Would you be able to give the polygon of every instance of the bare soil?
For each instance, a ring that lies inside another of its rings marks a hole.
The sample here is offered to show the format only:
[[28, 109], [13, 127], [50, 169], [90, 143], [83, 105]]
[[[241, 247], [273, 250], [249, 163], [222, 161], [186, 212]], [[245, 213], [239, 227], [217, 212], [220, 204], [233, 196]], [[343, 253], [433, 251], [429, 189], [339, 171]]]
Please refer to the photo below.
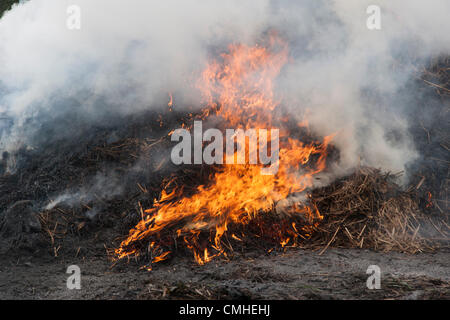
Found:
[[[252, 253], [239, 254], [229, 261], [222, 259], [215, 260], [204, 266], [197, 265], [191, 257], [181, 257], [156, 265], [152, 271], [140, 270], [140, 265], [132, 261], [114, 266], [105, 255], [71, 256], [67, 254], [57, 257], [46, 255], [37, 256], [1, 257], [0, 264], [0, 299], [450, 299], [450, 250], [442, 249], [437, 252], [412, 255], [393, 252], [382, 253], [359, 249], [344, 249], [330, 248], [322, 255], [310, 250], [295, 249], [263, 255]], [[77, 264], [81, 270], [81, 290], [67, 290], [66, 281], [69, 276], [66, 272], [68, 265]], [[379, 265], [381, 272], [381, 289], [369, 290], [366, 285], [368, 265]]]

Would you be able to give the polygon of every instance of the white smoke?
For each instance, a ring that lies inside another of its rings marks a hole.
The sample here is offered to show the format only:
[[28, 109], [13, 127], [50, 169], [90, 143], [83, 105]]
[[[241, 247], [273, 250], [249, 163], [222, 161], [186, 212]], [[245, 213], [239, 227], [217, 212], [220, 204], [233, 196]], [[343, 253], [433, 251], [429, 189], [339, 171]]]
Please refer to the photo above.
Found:
[[[63, 204], [70, 206], [76, 206], [82, 203], [86, 204], [94, 200], [99, 200], [103, 201], [112, 199], [116, 196], [121, 195], [123, 191], [123, 178], [113, 173], [98, 173], [88, 181], [80, 188], [76, 190], [68, 190], [51, 198], [49, 202], [44, 207], [45, 210], [50, 210], [58, 205]], [[95, 212], [91, 210], [91, 215]]]
[[[398, 92], [413, 75], [414, 68], [408, 64], [410, 57], [418, 60], [434, 55], [450, 53], [450, 18], [450, 2], [446, 0], [423, 1], [417, 0], [376, 1], [381, 8], [381, 30], [368, 30], [366, 9], [374, 1], [362, 0], [330, 1], [311, 0], [307, 1], [231, 0], [224, 1], [80, 0], [31, 0], [16, 6], [0, 20], [0, 115], [4, 114], [13, 119], [14, 125], [3, 133], [0, 122], [0, 149], [14, 150], [35, 140], [42, 124], [66, 115], [89, 122], [102, 121], [110, 114], [128, 114], [165, 105], [168, 91], [177, 91], [187, 104], [199, 104], [198, 96], [190, 84], [205, 64], [214, 48], [233, 42], [255, 43], [265, 30], [274, 29], [289, 41], [291, 61], [283, 70], [278, 83], [277, 92], [296, 115], [306, 111], [312, 130], [321, 135], [336, 133], [334, 141], [342, 154], [337, 170], [344, 172], [360, 163], [395, 171], [403, 170], [406, 163], [418, 157], [407, 131], [408, 124], [403, 114], [409, 105], [402, 105]], [[69, 30], [66, 26], [68, 5], [78, 5], [81, 10], [81, 30]], [[404, 66], [397, 61], [406, 61]]]

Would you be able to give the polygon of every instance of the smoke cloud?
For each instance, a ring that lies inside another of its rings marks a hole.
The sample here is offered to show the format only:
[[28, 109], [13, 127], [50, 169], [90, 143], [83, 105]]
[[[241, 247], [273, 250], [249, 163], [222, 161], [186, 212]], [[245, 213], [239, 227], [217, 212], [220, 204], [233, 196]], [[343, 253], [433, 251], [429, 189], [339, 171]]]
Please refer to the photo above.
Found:
[[[338, 175], [359, 164], [369, 165], [395, 171], [404, 170], [406, 164], [418, 157], [408, 132], [408, 124], [405, 114], [410, 107], [402, 97], [406, 82], [414, 76], [413, 63], [431, 56], [450, 52], [450, 22], [448, 18], [450, 3], [446, 0], [422, 1], [418, 0], [376, 1], [381, 9], [381, 30], [369, 30], [366, 25], [368, 6], [375, 3], [363, 0], [333, 1], [273, 1], [265, 0], [243, 1], [229, 1], [76, 0], [30, 0], [15, 6], [0, 21], [0, 150], [13, 151], [25, 146], [38, 148], [41, 143], [55, 137], [74, 136], [95, 123], [107, 121], [108, 117], [126, 115], [149, 109], [158, 110], [166, 104], [168, 91], [175, 92], [178, 105], [200, 105], [199, 95], [191, 85], [214, 51], [233, 42], [256, 43], [267, 30], [275, 30], [289, 43], [290, 59], [277, 80], [277, 94], [293, 115], [306, 114], [312, 130], [319, 135], [336, 134], [334, 142], [340, 151], [340, 160], [334, 169]], [[67, 8], [75, 4], [81, 8], [81, 30], [69, 30], [66, 25], [68, 17]]]

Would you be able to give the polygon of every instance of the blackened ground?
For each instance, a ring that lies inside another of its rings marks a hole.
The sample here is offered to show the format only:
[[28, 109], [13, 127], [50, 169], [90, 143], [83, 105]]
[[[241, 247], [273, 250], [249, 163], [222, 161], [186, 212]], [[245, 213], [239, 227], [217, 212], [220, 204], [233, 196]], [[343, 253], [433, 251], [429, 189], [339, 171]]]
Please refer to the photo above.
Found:
[[[450, 299], [450, 251], [441, 251], [431, 254], [408, 255], [397, 253], [378, 253], [367, 250], [347, 249], [329, 249], [322, 255], [309, 250], [293, 249], [285, 253], [273, 253], [269, 255], [257, 255], [250, 253], [237, 256], [231, 261], [217, 260], [203, 266], [196, 265], [191, 257], [181, 258], [175, 263], [171, 262], [159, 264], [151, 272], [140, 270], [138, 265], [133, 262], [112, 268], [104, 256], [63, 255], [56, 258], [23, 256], [0, 260], [0, 299]], [[66, 272], [68, 265], [79, 265], [81, 272], [81, 290], [68, 290], [66, 283], [69, 276]], [[366, 283], [369, 276], [366, 272], [370, 265], [379, 265], [381, 272], [381, 290], [368, 290]]]

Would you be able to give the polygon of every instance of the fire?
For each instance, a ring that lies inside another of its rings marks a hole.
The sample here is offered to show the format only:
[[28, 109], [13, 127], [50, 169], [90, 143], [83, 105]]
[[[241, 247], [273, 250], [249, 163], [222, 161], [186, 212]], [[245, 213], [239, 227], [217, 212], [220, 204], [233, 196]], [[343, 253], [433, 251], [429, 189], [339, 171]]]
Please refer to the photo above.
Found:
[[[185, 195], [182, 187], [173, 187], [170, 182], [164, 188], [159, 199], [155, 200], [154, 207], [145, 211], [145, 215], [115, 251], [118, 259], [139, 253], [138, 248], [143, 239], [157, 240], [160, 233], [173, 227], [177, 236], [193, 252], [195, 260], [200, 264], [205, 264], [215, 257], [228, 254], [222, 239], [232, 227], [248, 225], [252, 221], [280, 214], [284, 217], [292, 217], [297, 218], [296, 222], [289, 222], [273, 225], [260, 233], [273, 235], [281, 246], [295, 245], [297, 237], [307, 238], [323, 218], [315, 206], [308, 203], [305, 190], [313, 185], [314, 175], [324, 170], [326, 165], [327, 148], [332, 138], [327, 136], [320, 142], [303, 142], [292, 133], [288, 118], [274, 115], [280, 108], [280, 102], [276, 100], [274, 93], [274, 81], [288, 60], [288, 51], [287, 44], [273, 36], [266, 46], [249, 46], [241, 44], [230, 45], [227, 52], [209, 64], [202, 74], [197, 84], [207, 106], [202, 113], [202, 118], [206, 119], [213, 114], [228, 128], [245, 129], [251, 128], [262, 129], [279, 129], [280, 135], [279, 158], [279, 169], [275, 175], [262, 175], [259, 164], [243, 164], [218, 166], [207, 184], [198, 186], [193, 194]], [[210, 231], [209, 240], [206, 245], [200, 241], [200, 233]], [[243, 241], [246, 235], [242, 232], [239, 236], [233, 233], [229, 236], [238, 241]], [[168, 255], [167, 251], [158, 255], [152, 262], [164, 260]], [[291, 195], [304, 194], [302, 200], [287, 200]], [[306, 125], [305, 121], [295, 125], [297, 130]], [[161, 250], [160, 246], [152, 244], [152, 250], [156, 249]]]
[[427, 201], [426, 208], [430, 208], [433, 207], [432, 194], [431, 192], [427, 192]]
[[173, 109], [173, 97], [172, 93], [169, 92], [168, 94], [169, 96], [169, 100], [168, 105], [169, 111], [172, 111]]

